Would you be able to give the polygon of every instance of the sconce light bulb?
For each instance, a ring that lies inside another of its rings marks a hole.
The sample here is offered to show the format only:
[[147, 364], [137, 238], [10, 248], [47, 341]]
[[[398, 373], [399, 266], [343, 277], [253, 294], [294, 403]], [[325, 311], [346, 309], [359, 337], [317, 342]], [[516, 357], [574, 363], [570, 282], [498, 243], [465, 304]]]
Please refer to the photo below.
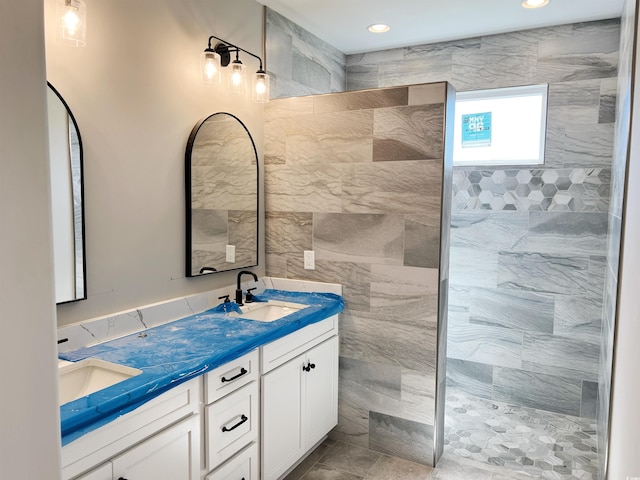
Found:
[[214, 63], [212, 62], [207, 62], [205, 68], [205, 74], [208, 79], [213, 79], [214, 75], [216, 75], [217, 71], [217, 69]]
[[230, 64], [232, 71], [231, 69], [229, 80], [230, 88], [232, 93], [242, 95], [246, 93], [246, 82], [245, 65], [240, 62], [234, 62]]
[[253, 76], [253, 101], [259, 103], [268, 103], [270, 95], [269, 88], [269, 75], [261, 69]]
[[202, 53], [201, 60], [201, 74], [203, 83], [207, 85], [216, 85], [220, 83], [220, 56], [216, 53], [208, 49]]
[[70, 35], [74, 35], [80, 23], [80, 18], [79, 20], [77, 9], [72, 6], [68, 6], [65, 14], [63, 20], [65, 28]]
[[65, 43], [75, 46], [84, 46], [86, 43], [86, 4], [84, 0], [57, 0], [58, 30], [58, 37]]

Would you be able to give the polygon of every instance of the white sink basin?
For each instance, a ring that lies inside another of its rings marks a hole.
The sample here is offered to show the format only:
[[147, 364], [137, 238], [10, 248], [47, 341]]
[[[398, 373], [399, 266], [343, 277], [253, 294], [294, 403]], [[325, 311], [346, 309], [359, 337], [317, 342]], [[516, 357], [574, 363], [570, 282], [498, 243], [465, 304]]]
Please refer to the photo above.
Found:
[[265, 322], [272, 322], [282, 318], [302, 309], [307, 308], [309, 305], [295, 303], [282, 301], [270, 300], [267, 302], [259, 302], [246, 304], [241, 307], [242, 313], [232, 312], [230, 316]]
[[122, 381], [140, 374], [141, 370], [112, 363], [97, 359], [88, 359], [73, 363], [61, 365], [58, 369], [59, 383], [59, 406], [118, 383]]

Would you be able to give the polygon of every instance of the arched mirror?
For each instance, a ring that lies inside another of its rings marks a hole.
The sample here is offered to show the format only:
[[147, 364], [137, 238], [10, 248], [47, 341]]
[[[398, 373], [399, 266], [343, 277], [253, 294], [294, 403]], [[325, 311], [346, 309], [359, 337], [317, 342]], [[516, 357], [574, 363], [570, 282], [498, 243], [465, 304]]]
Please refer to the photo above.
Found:
[[191, 133], [187, 145], [185, 161], [186, 203], [186, 275], [190, 277], [258, 265], [258, 160], [254, 142], [246, 126], [236, 117], [228, 113], [216, 113], [198, 122]]
[[47, 97], [52, 208], [55, 285], [56, 303], [60, 304], [85, 299], [86, 294], [84, 223], [83, 192], [83, 153], [80, 133], [75, 118], [60, 93], [48, 82]]

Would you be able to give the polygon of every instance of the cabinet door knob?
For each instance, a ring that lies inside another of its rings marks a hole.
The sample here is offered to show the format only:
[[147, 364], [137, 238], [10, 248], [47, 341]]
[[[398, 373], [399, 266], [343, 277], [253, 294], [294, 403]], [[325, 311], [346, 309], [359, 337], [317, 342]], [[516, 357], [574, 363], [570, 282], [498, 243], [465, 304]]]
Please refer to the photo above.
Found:
[[247, 421], [248, 421], [248, 417], [243, 414], [242, 416], [241, 414], [241, 419], [238, 423], [233, 426], [229, 428], [228, 429], [225, 425], [222, 429], [222, 432], [229, 432], [237, 428], [243, 424]]
[[221, 378], [221, 383], [230, 382], [248, 373], [248, 371], [243, 367], [242, 367], [239, 374], [236, 375], [228, 379], [224, 377]]
[[310, 372], [311, 369], [315, 369], [316, 365], [313, 363], [309, 362], [307, 365], [302, 367], [305, 372]]
[[119, 479], [117, 480], [127, 480], [127, 479], [123, 477], [119, 477]]

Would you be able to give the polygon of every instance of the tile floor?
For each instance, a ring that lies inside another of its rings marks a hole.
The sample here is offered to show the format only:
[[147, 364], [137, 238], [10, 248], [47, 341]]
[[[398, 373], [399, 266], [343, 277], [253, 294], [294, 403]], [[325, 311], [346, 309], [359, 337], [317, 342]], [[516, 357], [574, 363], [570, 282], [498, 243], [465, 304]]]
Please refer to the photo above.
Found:
[[445, 453], [435, 469], [363, 448], [329, 440], [324, 442], [294, 470], [284, 480], [522, 480], [534, 478], [566, 480], [593, 480], [597, 478], [597, 459], [594, 421], [515, 406], [468, 396], [451, 389], [447, 395], [447, 412], [445, 432]]

